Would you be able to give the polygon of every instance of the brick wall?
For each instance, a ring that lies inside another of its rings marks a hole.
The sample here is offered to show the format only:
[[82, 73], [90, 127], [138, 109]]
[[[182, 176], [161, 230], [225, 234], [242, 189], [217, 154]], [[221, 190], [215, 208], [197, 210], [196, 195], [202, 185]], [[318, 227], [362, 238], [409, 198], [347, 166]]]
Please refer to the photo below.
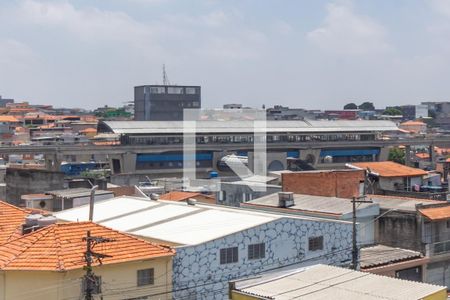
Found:
[[333, 197], [350, 198], [359, 195], [359, 190], [360, 182], [364, 180], [364, 170], [333, 170], [331, 171], [317, 171], [305, 172], [283, 173], [282, 176], [282, 190], [288, 192], [293, 192], [298, 194], [302, 194]]

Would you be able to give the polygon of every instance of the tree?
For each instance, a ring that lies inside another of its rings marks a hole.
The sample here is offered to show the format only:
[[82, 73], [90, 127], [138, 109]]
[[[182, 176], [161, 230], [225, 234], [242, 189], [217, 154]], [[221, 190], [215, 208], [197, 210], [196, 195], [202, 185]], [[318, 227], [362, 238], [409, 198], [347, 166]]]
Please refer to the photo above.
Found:
[[362, 110], [369, 111], [375, 110], [375, 108], [372, 102], [363, 102], [362, 104], [357, 107]]
[[405, 153], [404, 149], [397, 148], [393, 148], [389, 150], [388, 160], [390, 161], [397, 162], [395, 163], [405, 164]]
[[402, 111], [396, 108], [392, 107], [388, 108], [383, 112], [384, 115], [388, 115], [395, 116], [402, 115]]
[[349, 110], [356, 109], [358, 108], [356, 104], [354, 103], [349, 103], [344, 106], [344, 110]]

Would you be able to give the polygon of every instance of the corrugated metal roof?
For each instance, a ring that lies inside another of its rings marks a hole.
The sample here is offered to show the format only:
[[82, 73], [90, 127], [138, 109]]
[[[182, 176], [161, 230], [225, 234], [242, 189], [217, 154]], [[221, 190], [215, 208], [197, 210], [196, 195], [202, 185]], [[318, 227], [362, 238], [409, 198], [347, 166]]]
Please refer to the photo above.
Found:
[[[338, 121], [309, 121], [293, 120], [291, 121], [266, 121], [267, 132], [306, 132], [352, 132], [395, 131], [399, 129], [392, 121], [366, 120]], [[184, 127], [183, 121], [103, 121], [102, 123], [109, 127], [113, 133], [124, 134], [173, 133], [183, 133]], [[211, 133], [234, 133], [253, 132], [254, 122], [252, 121], [238, 120], [240, 121], [197, 121], [196, 126], [196, 132]]]
[[254, 280], [248, 283], [236, 284], [236, 290], [245, 294], [279, 300], [296, 299], [310, 300], [335, 299], [358, 300], [362, 299], [369, 300], [389, 299], [394, 300], [399, 299], [418, 300], [437, 293], [441, 293], [443, 298], [435, 298], [438, 299], [446, 299], [446, 287], [404, 280], [346, 269], [332, 266], [322, 265], [316, 265], [311, 267], [300, 269], [286, 275], [269, 279], [265, 278], [259, 280]]
[[423, 257], [421, 253], [419, 252], [406, 249], [396, 248], [383, 245], [377, 245], [371, 247], [361, 248], [360, 253], [360, 264], [361, 268], [370, 268], [389, 264], [407, 260], [415, 259]]
[[[294, 205], [287, 208], [288, 209], [296, 210], [305, 212], [334, 214], [339, 216], [352, 213], [353, 207], [350, 199], [332, 197], [298, 194], [294, 194]], [[278, 207], [279, 198], [278, 193], [267, 195], [242, 204], [245, 206], [248, 205], [253, 205], [274, 207]], [[358, 214], [359, 215], [363, 209], [372, 207], [374, 210], [372, 215], [376, 215], [379, 213], [378, 204], [364, 203], [360, 203], [357, 210]]]
[[[90, 196], [91, 190], [87, 188], [71, 188], [67, 189], [50, 191], [46, 192], [46, 194], [53, 195], [57, 197], [68, 198], [74, 198]], [[98, 195], [113, 194], [113, 192], [106, 190], [96, 190], [94, 195]]]
[[[164, 200], [155, 201], [134, 197], [127, 197], [123, 196], [96, 202], [93, 221], [99, 224], [124, 232], [181, 245], [195, 245], [222, 237], [285, 217], [284, 215], [221, 206], [201, 204], [189, 205], [183, 202], [164, 201]], [[69, 221], [84, 221], [88, 219], [90, 206], [86, 205], [54, 213], [58, 219]], [[293, 216], [293, 218], [317, 220], [313, 218]], [[323, 222], [341, 222], [339, 221], [323, 220]]]

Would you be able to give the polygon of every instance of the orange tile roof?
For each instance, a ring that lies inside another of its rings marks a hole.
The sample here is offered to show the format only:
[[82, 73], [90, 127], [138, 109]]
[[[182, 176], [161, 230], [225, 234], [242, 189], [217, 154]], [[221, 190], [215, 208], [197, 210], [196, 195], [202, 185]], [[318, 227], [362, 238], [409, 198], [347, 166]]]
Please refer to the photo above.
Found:
[[93, 128], [87, 128], [79, 131], [82, 133], [96, 133], [97, 131], [97, 129]]
[[423, 159], [427, 159], [429, 158], [429, 154], [427, 153], [417, 153], [414, 155], [418, 158]]
[[427, 175], [428, 173], [426, 171], [419, 169], [410, 167], [390, 161], [385, 161], [383, 162], [369, 162], [351, 163], [350, 165], [354, 166], [358, 168], [365, 169], [369, 168], [371, 172], [376, 173], [380, 175], [380, 177], [410, 177]]
[[[107, 257], [102, 260], [102, 264], [111, 264], [169, 256], [173, 256], [175, 251], [165, 246], [154, 244], [91, 222], [75, 222], [73, 223], [67, 223], [53, 224], [9, 242], [0, 246], [0, 270], [31, 270], [62, 271], [82, 268], [85, 264], [84, 257], [84, 253], [86, 249], [86, 242], [82, 240], [90, 229], [92, 236], [100, 236], [106, 238], [113, 239], [113, 241], [99, 245], [92, 250], [111, 256]], [[94, 261], [93, 266], [99, 265], [99, 261]]]
[[401, 122], [400, 126], [405, 125], [426, 125], [426, 123], [419, 121], [407, 121], [402, 123]]
[[448, 206], [441, 207], [427, 208], [419, 209], [420, 213], [432, 221], [438, 221], [448, 219], [450, 219], [450, 205]]
[[9, 115], [0, 115], [0, 122], [9, 122], [14, 123], [19, 122], [19, 120], [13, 116]]
[[25, 222], [25, 217], [32, 213], [33, 210], [29, 209], [23, 209], [3, 201], [0, 201], [0, 245], [8, 241], [14, 237], [17, 233], [21, 231], [21, 225]]
[[177, 191], [173, 191], [168, 193], [167, 193], [160, 196], [160, 200], [182, 201], [184, 201], [190, 198], [192, 198], [201, 195], [201, 193], [195, 192], [189, 192]]

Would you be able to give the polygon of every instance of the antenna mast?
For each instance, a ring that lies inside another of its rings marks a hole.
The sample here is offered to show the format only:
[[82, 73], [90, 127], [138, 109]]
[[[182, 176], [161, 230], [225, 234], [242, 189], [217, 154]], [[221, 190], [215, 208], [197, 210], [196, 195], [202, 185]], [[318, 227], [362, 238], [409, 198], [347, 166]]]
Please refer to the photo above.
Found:
[[163, 85], [168, 86], [166, 85], [170, 85], [170, 82], [166, 72], [165, 64], [163, 64]]

